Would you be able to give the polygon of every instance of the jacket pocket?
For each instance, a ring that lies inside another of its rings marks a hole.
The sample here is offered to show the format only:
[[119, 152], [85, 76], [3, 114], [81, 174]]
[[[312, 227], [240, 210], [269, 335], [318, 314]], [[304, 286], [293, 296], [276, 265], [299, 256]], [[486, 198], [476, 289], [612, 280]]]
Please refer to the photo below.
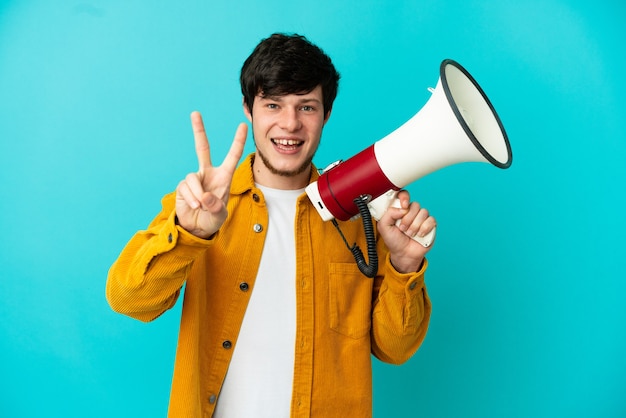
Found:
[[371, 314], [372, 308], [371, 304], [373, 280], [364, 276], [355, 264], [349, 263], [331, 263], [329, 281], [329, 310], [330, 328], [344, 335], [354, 339], [360, 339], [369, 334], [371, 323]]

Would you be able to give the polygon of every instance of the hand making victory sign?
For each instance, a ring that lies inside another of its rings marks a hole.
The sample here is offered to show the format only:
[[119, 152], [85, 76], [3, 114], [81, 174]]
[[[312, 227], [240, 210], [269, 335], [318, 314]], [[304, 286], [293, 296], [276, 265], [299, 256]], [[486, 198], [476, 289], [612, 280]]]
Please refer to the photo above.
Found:
[[217, 232], [227, 217], [227, 205], [233, 174], [244, 150], [248, 127], [245, 123], [241, 123], [237, 129], [231, 148], [221, 165], [216, 167], [211, 163], [210, 147], [200, 112], [191, 113], [191, 122], [194, 135], [196, 153], [198, 158], [199, 168], [198, 172], [190, 173], [178, 185], [176, 191], [176, 212], [179, 225], [194, 235], [201, 238], [208, 238]]

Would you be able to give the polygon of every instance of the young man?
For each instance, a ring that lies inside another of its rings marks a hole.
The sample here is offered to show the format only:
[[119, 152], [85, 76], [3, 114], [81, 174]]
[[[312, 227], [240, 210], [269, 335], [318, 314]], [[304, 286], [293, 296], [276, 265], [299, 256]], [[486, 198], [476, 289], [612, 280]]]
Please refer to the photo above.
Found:
[[[114, 310], [143, 321], [152, 321], [174, 305], [185, 284], [183, 307], [169, 408], [170, 417], [369, 417], [372, 413], [371, 354], [383, 361], [398, 364], [410, 358], [425, 337], [431, 309], [424, 283], [426, 249], [410, 237], [416, 234], [426, 235], [435, 225], [435, 220], [404, 191], [399, 194], [403, 208], [390, 208], [375, 226], [381, 267], [374, 280], [363, 276], [331, 223], [322, 221], [303, 190], [319, 176], [312, 162], [336, 95], [339, 77], [329, 57], [302, 36], [275, 34], [261, 42], [244, 64], [241, 73], [244, 113], [252, 125], [256, 151], [238, 165], [247, 135], [247, 125], [239, 125], [231, 149], [220, 167], [213, 166], [201, 115], [194, 111], [191, 118], [200, 170], [187, 175], [174, 192], [162, 198], [162, 210], [145, 231], [140, 231], [132, 238], [110, 270], [107, 283], [107, 299]], [[363, 248], [366, 244], [361, 222], [339, 222], [345, 237]]]

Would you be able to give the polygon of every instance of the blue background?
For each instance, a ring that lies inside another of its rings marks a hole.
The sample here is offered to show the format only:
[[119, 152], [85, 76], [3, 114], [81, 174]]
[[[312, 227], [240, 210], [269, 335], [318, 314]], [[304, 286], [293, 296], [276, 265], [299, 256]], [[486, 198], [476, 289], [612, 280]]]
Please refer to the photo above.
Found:
[[429, 335], [419, 352], [402, 367], [375, 362], [375, 417], [626, 417], [626, 303], [623, 186], [626, 175], [626, 133], [624, 128], [626, 5], [619, 1], [509, 0], [487, 1], [337, 1], [295, 2], [236, 0], [210, 1], [0, 1], [0, 415], [4, 417], [163, 417], [166, 413], [181, 305], [148, 326], [111, 312], [103, 294], [108, 269], [132, 234], [145, 226], [160, 209], [160, 198], [197, 167], [188, 115], [194, 109], [203, 112], [216, 162], [222, 159], [243, 116], [238, 81], [240, 65], [260, 39], [276, 31], [301, 32], [331, 55], [342, 76], [340, 92], [316, 159], [318, 166], [351, 156], [399, 126], [425, 104], [437, 80], [440, 60], [451, 57], [466, 67], [486, 91], [502, 119], [513, 146], [514, 162], [505, 172], [486, 164], [459, 164], [426, 176], [408, 187], [414, 197], [430, 209], [439, 221], [439, 232], [427, 280], [434, 307]]

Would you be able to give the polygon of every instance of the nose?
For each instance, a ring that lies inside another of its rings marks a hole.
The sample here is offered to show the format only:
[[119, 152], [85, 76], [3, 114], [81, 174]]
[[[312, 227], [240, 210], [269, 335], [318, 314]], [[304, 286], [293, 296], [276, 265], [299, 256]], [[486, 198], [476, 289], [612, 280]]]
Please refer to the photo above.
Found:
[[281, 119], [281, 128], [289, 132], [293, 132], [299, 130], [301, 126], [301, 122], [299, 116], [297, 108], [286, 108], [283, 112]]

